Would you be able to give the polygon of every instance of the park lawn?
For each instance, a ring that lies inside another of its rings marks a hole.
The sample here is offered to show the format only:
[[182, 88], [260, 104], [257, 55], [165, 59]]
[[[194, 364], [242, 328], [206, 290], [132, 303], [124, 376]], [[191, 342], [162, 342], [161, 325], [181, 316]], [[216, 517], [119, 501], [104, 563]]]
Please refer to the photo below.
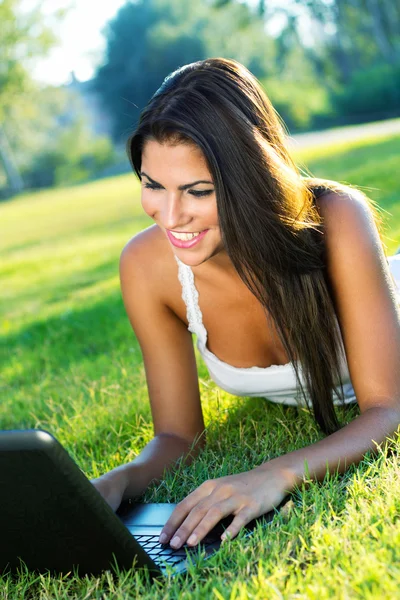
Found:
[[[151, 438], [153, 433], [141, 353], [126, 316], [119, 291], [118, 262], [121, 249], [131, 236], [152, 223], [140, 208], [139, 185], [132, 174], [78, 186], [26, 195], [0, 205], [1, 296], [0, 301], [1, 387], [0, 429], [44, 428], [55, 434], [90, 479], [134, 457]], [[0, 577], [0, 598], [114, 599], [139, 598], [265, 599], [396, 598], [400, 584], [400, 496], [399, 441], [396, 435], [392, 454], [383, 449], [376, 458], [368, 454], [359, 466], [350, 468], [343, 476], [328, 476], [323, 483], [311, 482], [294, 493], [292, 500], [266, 530], [258, 529], [249, 540], [240, 534], [206, 562], [202, 560], [185, 575], [149, 585], [141, 574], [129, 572], [114, 580], [107, 571], [103, 576], [85, 578], [40, 576], [24, 573], [14, 581], [7, 576]], [[236, 398], [220, 390], [209, 378], [207, 371], [196, 350], [208, 442], [207, 448], [190, 468], [180, 465], [158, 485], [149, 486], [143, 501], [178, 502], [204, 480], [247, 470], [272, 458], [313, 443], [322, 438], [307, 410], [273, 404], [263, 399]], [[384, 238], [389, 255], [398, 247], [400, 238], [400, 209], [397, 161], [400, 150], [400, 135], [296, 152], [296, 159], [314, 175], [359, 185], [386, 211]], [[347, 423], [357, 416], [359, 408], [352, 406], [340, 417]]]

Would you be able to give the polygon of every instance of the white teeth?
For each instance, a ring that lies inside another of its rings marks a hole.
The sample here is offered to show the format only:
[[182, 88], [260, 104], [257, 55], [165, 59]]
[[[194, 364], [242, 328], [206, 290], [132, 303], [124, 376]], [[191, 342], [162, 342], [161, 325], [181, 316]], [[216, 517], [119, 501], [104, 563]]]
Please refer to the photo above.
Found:
[[194, 233], [178, 233], [170, 231], [170, 232], [175, 238], [180, 240], [187, 241], [192, 239], [196, 237], [200, 234], [200, 232]]

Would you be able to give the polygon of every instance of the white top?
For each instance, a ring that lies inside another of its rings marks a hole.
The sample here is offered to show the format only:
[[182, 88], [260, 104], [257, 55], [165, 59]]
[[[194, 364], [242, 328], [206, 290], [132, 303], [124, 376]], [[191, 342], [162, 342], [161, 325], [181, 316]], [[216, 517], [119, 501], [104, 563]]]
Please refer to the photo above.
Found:
[[[207, 348], [207, 332], [203, 324], [202, 315], [199, 305], [199, 295], [195, 285], [193, 272], [190, 266], [183, 263], [175, 256], [178, 266], [178, 276], [182, 286], [182, 297], [187, 308], [188, 329], [197, 336], [197, 347], [208, 369], [211, 378], [219, 387], [236, 396], [265, 397], [272, 402], [298, 406], [305, 406], [304, 399], [297, 385], [294, 368], [290, 362], [284, 365], [275, 365], [265, 368], [255, 366], [247, 368], [238, 368], [222, 361]], [[357, 401], [355, 396], [350, 377], [346, 357], [339, 325], [336, 319], [341, 341], [341, 375], [343, 383], [343, 390], [346, 404]], [[397, 295], [400, 303], [400, 255], [388, 257], [389, 267], [397, 287]], [[300, 379], [308, 399], [307, 391], [300, 362], [297, 361]], [[333, 391], [334, 404], [341, 404], [340, 397]]]

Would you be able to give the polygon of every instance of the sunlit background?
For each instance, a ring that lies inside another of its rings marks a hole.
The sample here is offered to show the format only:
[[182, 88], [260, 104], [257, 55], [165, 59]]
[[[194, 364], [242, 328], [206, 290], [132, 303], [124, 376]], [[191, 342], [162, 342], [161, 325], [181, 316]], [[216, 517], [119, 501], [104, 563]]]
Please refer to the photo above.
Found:
[[[394, 119], [400, 115], [400, 3], [389, 0], [195, 0], [104, 0], [97, 2], [86, 0], [0, 0], [0, 52], [1, 66], [0, 106], [0, 198], [7, 198], [22, 191], [72, 184], [128, 171], [129, 165], [124, 152], [124, 142], [137, 121], [140, 111], [168, 74], [182, 64], [214, 56], [233, 58], [245, 64], [257, 77], [283, 119], [292, 137], [302, 146], [322, 138], [304, 136], [305, 132], [378, 122], [372, 132], [392, 132], [400, 127]], [[371, 133], [371, 128], [359, 127], [326, 139], [350, 139]]]
[[[57, 30], [58, 41], [57, 47], [50, 51], [49, 56], [38, 61], [32, 72], [32, 77], [38, 81], [54, 85], [66, 84], [70, 82], [72, 71], [78, 80], [87, 80], [94, 76], [96, 67], [102, 60], [106, 46], [106, 38], [102, 31], [108, 21], [115, 17], [120, 7], [125, 4], [127, 0], [103, 0], [94, 7], [94, 3], [89, 1], [48, 0], [41, 4], [42, 13], [47, 16], [52, 15], [57, 10], [65, 10], [65, 16], [58, 25]], [[269, 4], [270, 16], [264, 23], [266, 32], [276, 36], [286, 24], [285, 8], [290, 6], [292, 0], [271, 0]], [[306, 11], [302, 11], [300, 4], [297, 8], [297, 15], [301, 16], [301, 27], [303, 34], [307, 35], [307, 26], [309, 22]], [[21, 10], [27, 12], [35, 3], [30, 0], [21, 1]], [[254, 9], [260, 4], [258, 0], [247, 0], [247, 4]], [[302, 42], [307, 43], [306, 37]]]

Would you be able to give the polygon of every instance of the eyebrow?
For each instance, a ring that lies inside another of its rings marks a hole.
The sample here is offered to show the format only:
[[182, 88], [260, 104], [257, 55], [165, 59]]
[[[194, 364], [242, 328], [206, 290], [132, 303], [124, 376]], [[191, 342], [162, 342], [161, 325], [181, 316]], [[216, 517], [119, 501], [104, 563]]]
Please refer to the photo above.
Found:
[[[177, 190], [182, 190], [182, 191], [190, 188], [198, 184], [203, 183], [209, 184], [213, 185], [213, 182], [205, 180], [199, 180], [188, 184], [180, 185]], [[152, 183], [161, 186], [159, 187], [164, 187], [158, 182], [157, 182], [150, 177], [143, 171], [141, 171], [140, 175], [143, 176], [147, 177]]]

